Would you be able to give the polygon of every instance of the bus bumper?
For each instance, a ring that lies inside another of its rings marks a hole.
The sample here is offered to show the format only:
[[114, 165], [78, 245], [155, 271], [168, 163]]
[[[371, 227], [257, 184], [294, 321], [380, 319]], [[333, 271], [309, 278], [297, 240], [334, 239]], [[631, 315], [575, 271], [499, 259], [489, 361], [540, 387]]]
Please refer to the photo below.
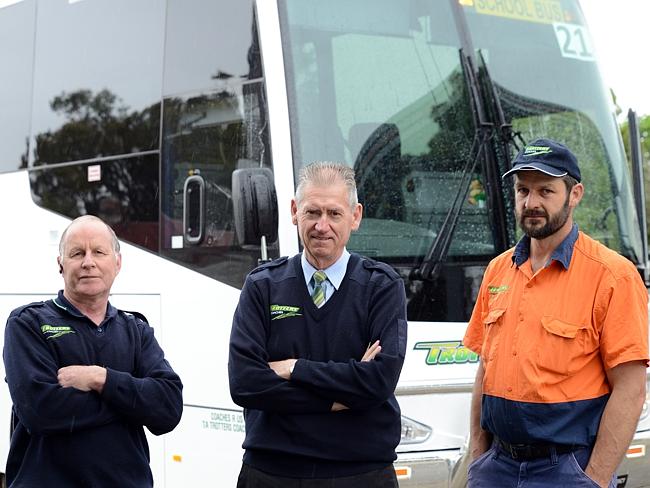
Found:
[[[394, 464], [400, 488], [435, 488], [464, 487], [466, 479], [466, 469], [461, 469], [465, 462], [460, 462], [463, 458], [459, 449], [452, 450], [418, 452], [408, 453], [398, 453], [398, 457]], [[459, 475], [457, 480], [453, 481], [455, 472]], [[461, 480], [463, 484], [458, 484]]]
[[624, 458], [617, 471], [619, 488], [650, 488], [650, 430], [636, 433]]

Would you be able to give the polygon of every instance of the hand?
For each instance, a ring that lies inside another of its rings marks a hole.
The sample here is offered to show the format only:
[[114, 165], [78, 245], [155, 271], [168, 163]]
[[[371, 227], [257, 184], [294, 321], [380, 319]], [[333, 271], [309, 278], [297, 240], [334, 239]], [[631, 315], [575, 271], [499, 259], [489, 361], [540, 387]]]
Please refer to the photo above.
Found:
[[[373, 360], [376, 356], [382, 349], [378, 340], [373, 343], [369, 345], [360, 362], [367, 362]], [[332, 412], [336, 412], [350, 409], [345, 405], [335, 401], [332, 405], [331, 410]]]
[[585, 474], [594, 482], [599, 486], [603, 488], [608, 488], [610, 479], [598, 479], [597, 475], [594, 470], [592, 470], [590, 466], [587, 466], [585, 470]]
[[73, 365], [60, 368], [58, 371], [57, 379], [60, 386], [64, 388], [72, 387], [81, 391], [88, 392], [93, 390], [101, 393], [105, 383], [107, 374], [106, 369], [98, 366], [87, 366]]
[[381, 348], [379, 340], [377, 340], [368, 347], [361, 360], [363, 362], [365, 362], [373, 360], [380, 351], [381, 353]]
[[334, 402], [331, 407], [331, 410], [332, 412], [336, 412], [349, 409], [348, 407], [338, 402]]
[[296, 359], [287, 359], [285, 360], [269, 362], [269, 366], [277, 375], [286, 380], [289, 380], [291, 375], [291, 370], [297, 361]]

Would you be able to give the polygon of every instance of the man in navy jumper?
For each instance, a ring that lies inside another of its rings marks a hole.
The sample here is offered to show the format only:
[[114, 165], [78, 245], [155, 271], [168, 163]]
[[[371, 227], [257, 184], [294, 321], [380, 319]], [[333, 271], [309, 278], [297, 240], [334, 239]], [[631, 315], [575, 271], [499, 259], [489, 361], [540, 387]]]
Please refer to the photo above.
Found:
[[334, 163], [314, 163], [301, 170], [295, 198], [291, 202], [292, 221], [296, 226], [305, 251], [291, 258], [281, 258], [257, 268], [247, 278], [234, 316], [230, 345], [229, 372], [231, 394], [235, 402], [244, 407], [246, 425], [245, 452], [237, 488], [320, 488], [394, 488], [398, 486], [392, 464], [400, 437], [400, 411], [394, 392], [404, 359], [406, 343], [406, 313], [404, 284], [397, 274], [386, 265], [348, 252], [345, 247], [352, 231], [359, 228], [363, 207], [358, 203], [353, 169]]
[[64, 280], [64, 288], [55, 299], [28, 305], [14, 310], [9, 316], [5, 332], [4, 361], [7, 381], [13, 402], [13, 430], [6, 471], [7, 485], [12, 488], [45, 487], [141, 488], [153, 486], [148, 447], [143, 425], [156, 435], [171, 431], [180, 420], [182, 409], [182, 383], [168, 363], [149, 326], [141, 315], [117, 310], [108, 301], [111, 286], [121, 267], [119, 243], [112, 229], [97, 217], [84, 216], [73, 221], [63, 233], [60, 244], [59, 268]]

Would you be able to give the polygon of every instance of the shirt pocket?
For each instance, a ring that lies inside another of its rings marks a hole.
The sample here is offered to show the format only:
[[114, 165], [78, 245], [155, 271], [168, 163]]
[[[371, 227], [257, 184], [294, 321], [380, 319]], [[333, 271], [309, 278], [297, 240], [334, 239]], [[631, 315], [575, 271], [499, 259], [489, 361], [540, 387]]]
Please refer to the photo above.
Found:
[[493, 361], [497, 358], [497, 354], [499, 345], [499, 337], [501, 333], [503, 317], [506, 309], [490, 309], [483, 320], [484, 326], [484, 338], [482, 350], [482, 359], [484, 362]]
[[541, 319], [542, 330], [539, 345], [536, 349], [538, 367], [542, 370], [557, 375], [567, 376], [571, 371], [571, 366], [577, 358], [584, 355], [585, 340], [584, 333], [587, 328], [585, 325], [572, 323], [550, 316], [543, 316]]

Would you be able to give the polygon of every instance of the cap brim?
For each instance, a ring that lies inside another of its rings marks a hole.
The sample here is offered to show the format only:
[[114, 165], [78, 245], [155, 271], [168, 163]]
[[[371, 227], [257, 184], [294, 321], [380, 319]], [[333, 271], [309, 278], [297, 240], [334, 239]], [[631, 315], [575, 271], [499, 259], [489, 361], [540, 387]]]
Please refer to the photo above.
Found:
[[505, 178], [519, 171], [539, 171], [553, 177], [563, 177], [569, 174], [568, 172], [559, 170], [553, 167], [542, 163], [535, 162], [533, 163], [528, 163], [519, 165], [515, 165], [513, 168], [502, 175], [502, 178]]

